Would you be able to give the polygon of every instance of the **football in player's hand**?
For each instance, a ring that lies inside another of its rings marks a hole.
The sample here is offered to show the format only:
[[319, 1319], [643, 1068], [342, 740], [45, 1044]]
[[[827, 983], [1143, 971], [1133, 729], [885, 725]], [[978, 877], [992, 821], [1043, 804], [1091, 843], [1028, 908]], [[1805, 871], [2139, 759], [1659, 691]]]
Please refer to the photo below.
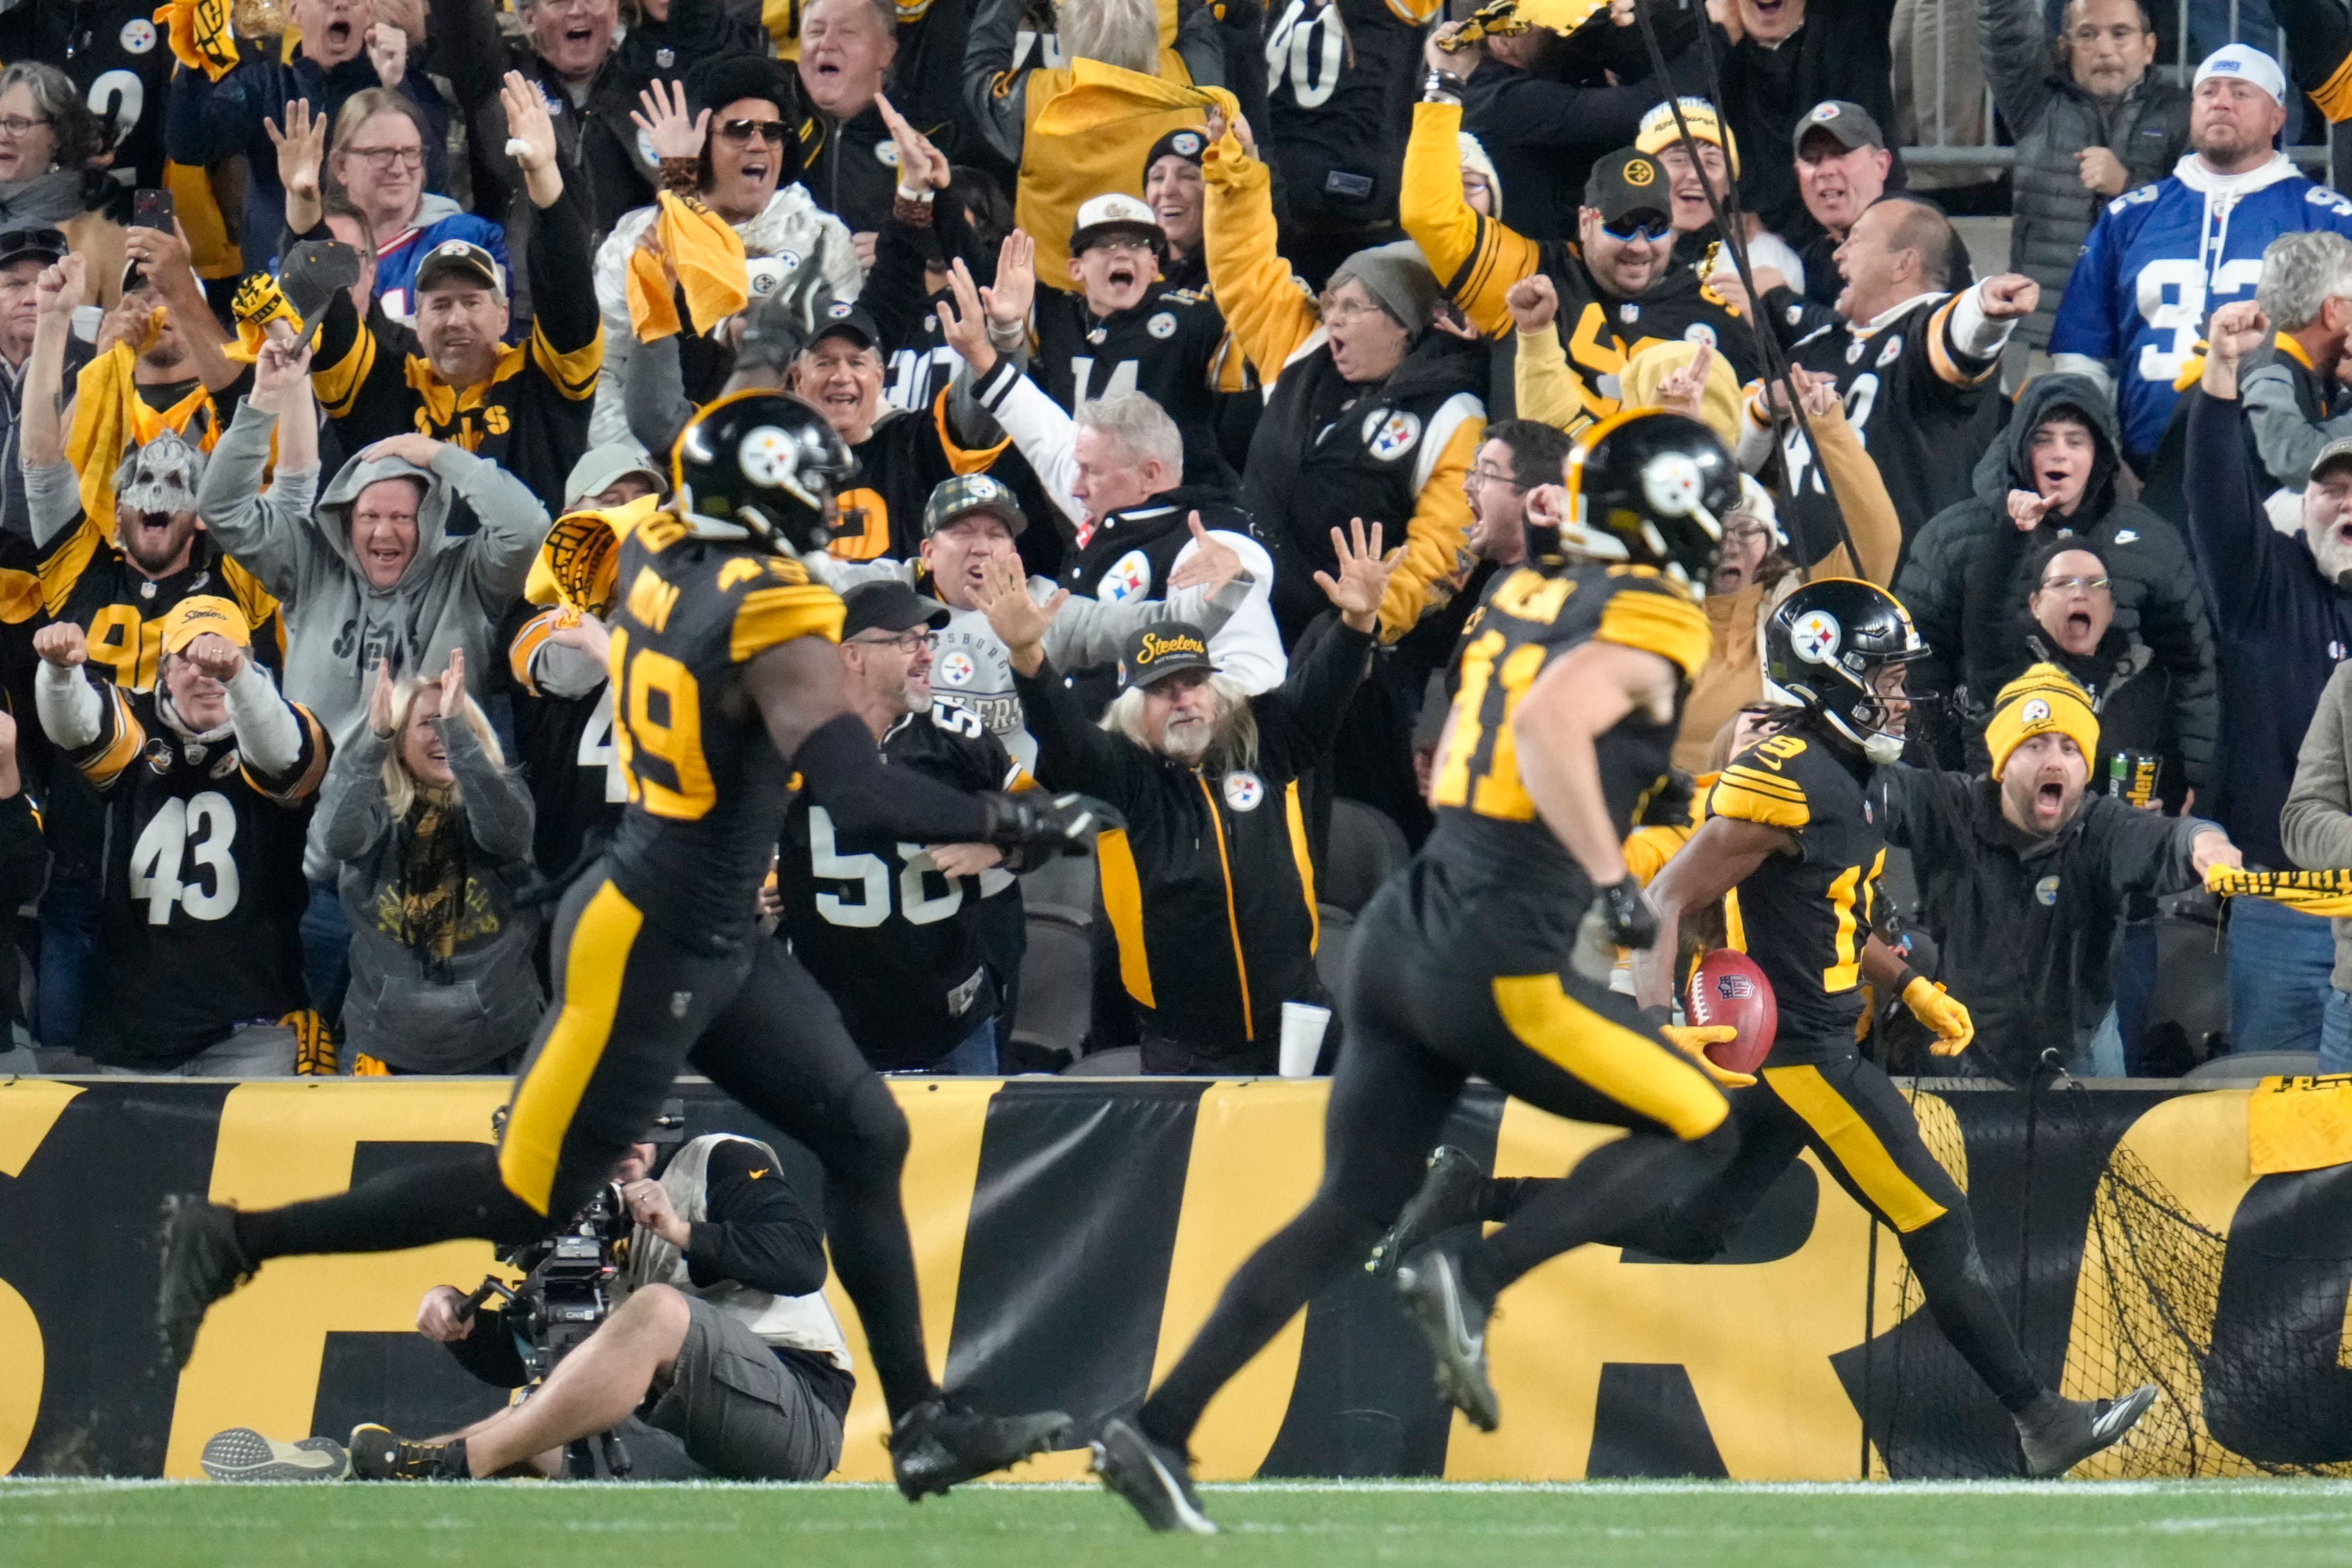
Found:
[[1770, 984], [1758, 965], [1745, 953], [1727, 948], [1707, 954], [1693, 972], [1686, 1004], [1686, 1016], [1691, 1025], [1731, 1027], [1738, 1032], [1734, 1040], [1706, 1047], [1707, 1056], [1718, 1065], [1742, 1074], [1756, 1072], [1769, 1051], [1777, 1032], [1777, 1002]]

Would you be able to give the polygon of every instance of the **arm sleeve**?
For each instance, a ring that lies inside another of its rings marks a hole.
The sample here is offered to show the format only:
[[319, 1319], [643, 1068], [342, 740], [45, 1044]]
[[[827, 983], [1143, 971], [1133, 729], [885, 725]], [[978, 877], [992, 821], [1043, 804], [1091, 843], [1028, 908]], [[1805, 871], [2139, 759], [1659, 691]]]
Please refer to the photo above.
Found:
[[[916, 242], [917, 230], [896, 215], [895, 207], [882, 221], [876, 235], [874, 264], [866, 274], [857, 298], [874, 319], [887, 346], [920, 350], [926, 346], [922, 327], [929, 297], [924, 286], [925, 254]], [[950, 199], [943, 193], [934, 196], [930, 222], [922, 232], [939, 234], [937, 206]]]
[[1514, 393], [1517, 416], [1567, 430], [1584, 419], [1580, 378], [1568, 360], [1556, 325], [1537, 332], [1515, 332], [1513, 364]]
[[323, 826], [315, 828], [320, 851], [331, 860], [345, 863], [355, 862], [388, 827], [391, 820], [378, 776], [392, 743], [376, 737], [363, 717], [351, 737], [334, 754], [328, 779], [333, 788], [324, 792], [331, 801]]
[[1074, 528], [1082, 520], [1086, 508], [1068, 493], [1076, 471], [1075, 457], [1075, 423], [1070, 415], [1023, 373], [1022, 367], [1010, 356], [1000, 356], [998, 364], [972, 389], [975, 398], [1013, 442], [1050, 500]]
[[1469, 206], [1463, 191], [1458, 138], [1462, 119], [1460, 105], [1438, 102], [1416, 103], [1399, 190], [1399, 221], [1423, 253], [1442, 287], [1482, 333], [1493, 338], [1511, 329], [1511, 318], [1503, 299], [1509, 287], [1538, 268], [1538, 246], [1500, 223], [1481, 216]]
[[277, 423], [276, 416], [242, 402], [208, 458], [197, 495], [197, 511], [205, 528], [221, 548], [282, 599], [291, 592], [306, 539], [317, 538], [309, 519], [319, 473], [311, 469], [309, 493], [282, 475], [268, 490], [262, 488]]
[[110, 704], [105, 702], [81, 665], [62, 669], [43, 660], [37, 666], [34, 684], [37, 713], [44, 734], [60, 749], [69, 753], [79, 752], [98, 743], [110, 730]]
[[531, 561], [543, 543], [552, 522], [531, 490], [503, 466], [444, 443], [433, 456], [433, 473], [451, 484], [476, 514], [481, 528], [463, 544], [469, 553], [467, 567], [486, 614], [494, 620], [524, 588]]
[[[2217, 652], [2201, 591], [2184, 549], [2173, 558], [2174, 570], [2158, 574], [2141, 607], [2141, 632], [2158, 663], [2170, 675], [2173, 727], [2189, 785], [2209, 797], [2215, 783], [2212, 765], [2219, 730]], [[2156, 518], [2149, 528], [2165, 526]]]
[[1025, 727], [1038, 747], [1034, 773], [1041, 785], [1057, 791], [1076, 791], [1099, 798], [1124, 810], [1148, 785], [1157, 765], [1152, 758], [1129, 739], [1104, 730], [1089, 719], [1079, 699], [1049, 660], [1033, 676], [1014, 675]]
[[[1423, 458], [1430, 465], [1418, 488], [1414, 509], [1405, 527], [1404, 556], [1392, 573], [1380, 613], [1381, 641], [1391, 643], [1412, 630], [1423, 617], [1452, 597], [1451, 580], [1460, 570], [1472, 520], [1465, 484], [1485, 429], [1483, 411], [1465, 392], [1454, 401], [1470, 405], [1450, 434], [1433, 430], [1424, 439]], [[1454, 407], [1451, 402], [1431, 423], [1435, 427]], [[1430, 447], [1442, 433], [1443, 444]]]
[[468, 831], [475, 842], [491, 854], [528, 861], [532, 849], [533, 807], [530, 795], [520, 774], [502, 769], [493, 763], [469, 724], [437, 716], [433, 721], [443, 740], [450, 767], [458, 785]]
[[2029, 134], [2039, 123], [2054, 92], [2047, 82], [2054, 65], [2042, 7], [2032, 0], [1979, 0], [1979, 38], [1984, 74], [2000, 114], [2016, 137]]
[[[1820, 462], [1860, 556], [1859, 575], [1883, 587], [1890, 583], [1902, 543], [1901, 520], [1877, 466], [1840, 408], [1827, 415], [1809, 418]], [[1806, 572], [1809, 580], [1824, 576], [1855, 573], [1857, 566], [1846, 561], [1843, 544]]]
[[2102, 851], [2108, 884], [2116, 894], [2139, 893], [2163, 896], [2198, 887], [2201, 881], [2190, 863], [2193, 840], [2204, 832], [2220, 831], [2218, 824], [2190, 816], [2170, 818], [2134, 808], [2110, 796], [2087, 796], [2084, 808]]
[[2292, 785], [2280, 817], [2281, 844], [2288, 857], [2305, 870], [2322, 870], [2352, 867], [2352, 775], [2346, 767], [2346, 717], [2352, 706], [2352, 663], [2339, 664], [2324, 692], [2301, 746]]
[[2271, 476], [2307, 476], [2314, 459], [2327, 442], [2352, 434], [2352, 413], [2340, 414], [2315, 423], [2306, 418], [2295, 398], [2291, 372], [2281, 367], [2265, 366], [2242, 376], [2240, 392], [2263, 466]]
[[1300, 749], [1295, 765], [1300, 769], [1319, 765], [1328, 758], [1357, 690], [1369, 671], [1378, 632], [1357, 632], [1339, 621], [1335, 612], [1326, 612], [1331, 622], [1319, 635], [1302, 634], [1305, 654], [1292, 665], [1287, 680], [1278, 690], [1255, 700], [1282, 711]]
[[2215, 398], [2194, 387], [2190, 391], [2183, 481], [2189, 542], [2213, 618], [2227, 638], [2229, 627], [2242, 622], [2252, 610], [2266, 552], [2274, 538], [2247, 455], [2242, 409], [2237, 400]]
[[1222, 87], [1225, 85], [1225, 53], [1216, 11], [1203, 0], [1179, 0], [1180, 23], [1173, 47], [1195, 87]]
[[1278, 253], [1267, 165], [1242, 152], [1231, 132], [1204, 154], [1204, 246], [1213, 293], [1234, 339], [1265, 383], [1272, 384], [1293, 356], [1317, 339], [1322, 329], [1315, 307]]
[[237, 674], [227, 684], [226, 694], [239, 752], [246, 768], [267, 776], [282, 777], [296, 767], [303, 751], [304, 727], [300, 718], [254, 659], [247, 656]]
[[982, 0], [968, 30], [964, 60], [963, 105], [967, 122], [1000, 158], [1017, 168], [1022, 159], [1025, 124], [1025, 72], [1016, 73], [1013, 68], [1024, 0]]
[[677, 338], [674, 336], [635, 343], [627, 356], [622, 377], [627, 434], [648, 452], [667, 453], [695, 411], [684, 391]]
[[[1245, 567], [1243, 573], [1211, 595], [1197, 584], [1161, 600], [1137, 599], [1117, 603], [1075, 595], [1067, 601], [1048, 627], [1043, 644], [1048, 663], [1076, 669], [1117, 661], [1127, 641], [1142, 627], [1168, 621], [1187, 621], [1213, 639], [1245, 603], [1255, 583]], [[1032, 578], [1031, 592], [1042, 602], [1055, 586], [1045, 579]]]
[[2306, 92], [2331, 123], [2352, 118], [2352, 22], [2340, 0], [2273, 0], [2273, 15], [2282, 30], [2295, 42], [2289, 63], [2292, 80]]
[[592, 234], [577, 179], [570, 179], [551, 206], [535, 211], [526, 259], [534, 311], [530, 343], [532, 361], [564, 398], [576, 402], [589, 401], [595, 392], [605, 341], [595, 287]]
[[[1270, 691], [1283, 684], [1288, 663], [1270, 604], [1276, 569], [1268, 550], [1256, 538], [1219, 528], [1212, 536], [1240, 555], [1253, 580], [1244, 599], [1221, 628], [1208, 629], [1213, 654], [1221, 671], [1250, 695]], [[1200, 547], [1189, 541], [1178, 553], [1171, 568], [1180, 568]]]
[[706, 1172], [707, 1211], [712, 1218], [691, 1224], [686, 1254], [690, 1281], [702, 1288], [730, 1281], [780, 1296], [806, 1296], [823, 1288], [827, 1271], [823, 1228], [812, 1209], [802, 1201], [782, 1171], [754, 1144], [736, 1138], [712, 1146]]
[[518, 1388], [529, 1381], [529, 1375], [503, 1312], [491, 1310], [487, 1306], [476, 1310], [467, 1339], [448, 1343], [445, 1347], [469, 1375], [492, 1386]]
[[81, 512], [78, 473], [68, 463], [62, 462], [22, 468], [33, 542], [37, 548], [46, 549]]
[[1995, 320], [1984, 312], [1980, 284], [1960, 292], [1931, 319], [1930, 362], [1939, 380], [1955, 386], [1972, 386], [1989, 380], [1997, 367], [1997, 360], [2017, 324], [2014, 319]]

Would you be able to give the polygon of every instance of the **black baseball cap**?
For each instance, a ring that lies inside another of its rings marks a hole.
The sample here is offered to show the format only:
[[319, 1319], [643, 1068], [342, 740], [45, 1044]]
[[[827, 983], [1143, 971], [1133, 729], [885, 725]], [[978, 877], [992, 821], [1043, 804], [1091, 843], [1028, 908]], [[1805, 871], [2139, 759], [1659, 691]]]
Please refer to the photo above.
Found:
[[1861, 106], [1849, 100], [1825, 100], [1813, 108], [1797, 121], [1792, 137], [1792, 150], [1801, 155], [1806, 138], [1816, 133], [1827, 135], [1837, 141], [1843, 151], [1849, 152], [1866, 146], [1883, 149], [1887, 145], [1883, 130], [1870, 113]]
[[877, 629], [899, 633], [921, 625], [936, 631], [947, 625], [951, 612], [946, 604], [918, 593], [905, 582], [892, 579], [858, 584], [842, 596], [846, 612], [841, 635], [844, 642], [861, 632]]
[[1198, 627], [1187, 622], [1170, 621], [1145, 626], [1127, 640], [1118, 668], [1121, 688], [1143, 688], [1169, 676], [1192, 669], [1215, 674], [1218, 667], [1210, 655], [1207, 637]]
[[1662, 224], [1670, 219], [1670, 188], [1663, 169], [1654, 157], [1636, 149], [1626, 149], [1609, 155], [1594, 165], [1587, 181], [1584, 204], [1597, 212], [1605, 225], [1613, 226], [1641, 212], [1655, 215]]
[[863, 306], [855, 302], [837, 299], [818, 308], [814, 327], [808, 340], [807, 349], [812, 350], [826, 337], [847, 336], [856, 339], [863, 347], [880, 349], [881, 333], [875, 320]]
[[62, 260], [68, 251], [68, 242], [61, 231], [47, 225], [25, 225], [0, 230], [0, 268], [26, 259], [37, 259], [52, 266]]

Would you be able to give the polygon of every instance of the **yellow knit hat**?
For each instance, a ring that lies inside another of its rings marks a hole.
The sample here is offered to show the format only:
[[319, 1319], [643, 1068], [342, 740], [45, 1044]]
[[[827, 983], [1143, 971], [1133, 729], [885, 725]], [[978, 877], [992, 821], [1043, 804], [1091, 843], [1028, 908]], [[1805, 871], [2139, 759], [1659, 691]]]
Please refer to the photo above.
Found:
[[2000, 779], [2009, 757], [2028, 737], [2053, 731], [2073, 737], [2087, 762], [2095, 761], [2100, 727], [2088, 693], [2063, 671], [2048, 663], [2038, 663], [2000, 689], [1986, 737], [1990, 756], [1992, 779]]

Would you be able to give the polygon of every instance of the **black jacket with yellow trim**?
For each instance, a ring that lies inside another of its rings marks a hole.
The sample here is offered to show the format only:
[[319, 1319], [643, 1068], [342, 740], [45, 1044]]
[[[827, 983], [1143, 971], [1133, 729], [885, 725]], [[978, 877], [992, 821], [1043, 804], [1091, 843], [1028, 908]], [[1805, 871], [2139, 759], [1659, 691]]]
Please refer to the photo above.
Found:
[[604, 354], [604, 330], [596, 297], [588, 218], [581, 196], [569, 184], [551, 206], [537, 211], [526, 263], [535, 315], [526, 338], [501, 349], [489, 381], [461, 389], [446, 384], [425, 356], [416, 335], [371, 308], [365, 320], [341, 290], [331, 302], [312, 365], [313, 389], [347, 452], [402, 432], [418, 431], [497, 463], [521, 480], [553, 515], [562, 508], [564, 480], [587, 447], [591, 408]]
[[1299, 778], [1326, 758], [1367, 664], [1374, 639], [1330, 620], [1305, 639], [1285, 685], [1246, 700], [1257, 734], [1254, 765], [1209, 774], [1089, 722], [1078, 699], [1050, 664], [1015, 682], [1039, 752], [1035, 775], [1045, 788], [1095, 795], [1120, 810], [1128, 826], [1101, 833], [1097, 852], [1105, 905], [1119, 946], [1121, 982], [1144, 1014], [1146, 1071], [1265, 1074], [1276, 1068], [1283, 1001], [1320, 998], [1313, 958], [1320, 931]]

